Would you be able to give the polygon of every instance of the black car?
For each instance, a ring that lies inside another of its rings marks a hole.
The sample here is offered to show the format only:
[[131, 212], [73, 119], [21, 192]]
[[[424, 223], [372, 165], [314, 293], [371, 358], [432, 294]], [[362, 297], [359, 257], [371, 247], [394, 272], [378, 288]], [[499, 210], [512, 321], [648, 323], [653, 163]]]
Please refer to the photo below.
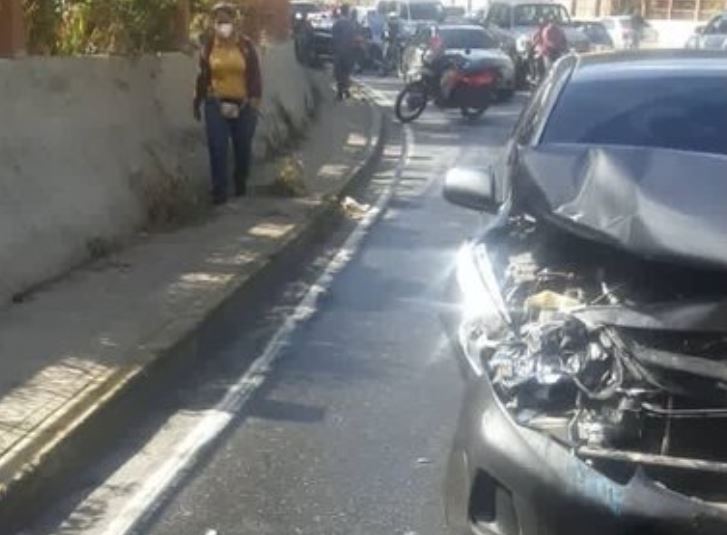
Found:
[[332, 30], [334, 22], [334, 18], [332, 13], [328, 11], [319, 11], [307, 15], [305, 23], [295, 35], [295, 43], [297, 58], [303, 63], [310, 66], [319, 66], [325, 61], [331, 60], [333, 55], [332, 40]]
[[310, 15], [321, 12], [321, 9], [318, 3], [307, 1], [294, 1], [290, 3], [289, 11], [290, 11], [291, 22], [294, 29], [298, 26], [299, 23], [306, 20]]
[[416, 77], [421, 70], [424, 62], [432, 51], [432, 44], [435, 40], [439, 40], [443, 47], [442, 55], [449, 57], [461, 57], [472, 61], [491, 64], [497, 68], [500, 76], [498, 93], [500, 100], [506, 100], [512, 97], [515, 91], [515, 70], [514, 63], [510, 55], [500, 48], [500, 43], [485, 29], [479, 26], [463, 24], [445, 24], [421, 28], [410, 41], [404, 51], [402, 61], [402, 69], [405, 80]]
[[461, 249], [452, 286], [459, 304], [446, 318], [467, 379], [466, 394], [449, 463], [447, 482], [447, 517], [453, 533], [473, 535], [724, 535], [727, 529], [727, 316], [727, 58], [700, 52], [651, 51], [563, 58], [540, 87], [523, 113], [499, 164], [491, 170], [454, 169], [447, 177], [444, 194], [450, 201], [488, 214], [481, 235]]

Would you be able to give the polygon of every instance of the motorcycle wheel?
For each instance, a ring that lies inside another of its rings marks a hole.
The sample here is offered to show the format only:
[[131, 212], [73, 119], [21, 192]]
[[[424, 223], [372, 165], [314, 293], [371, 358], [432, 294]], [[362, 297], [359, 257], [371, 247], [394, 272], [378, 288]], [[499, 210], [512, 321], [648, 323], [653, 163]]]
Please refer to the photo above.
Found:
[[396, 101], [395, 112], [398, 119], [403, 123], [408, 123], [414, 121], [423, 113], [426, 108], [428, 103], [427, 92], [425, 86], [420, 82], [414, 82], [406, 86], [399, 94]]
[[470, 120], [475, 120], [480, 118], [485, 112], [487, 110], [488, 106], [476, 108], [466, 107], [462, 107], [461, 112], [463, 117]]

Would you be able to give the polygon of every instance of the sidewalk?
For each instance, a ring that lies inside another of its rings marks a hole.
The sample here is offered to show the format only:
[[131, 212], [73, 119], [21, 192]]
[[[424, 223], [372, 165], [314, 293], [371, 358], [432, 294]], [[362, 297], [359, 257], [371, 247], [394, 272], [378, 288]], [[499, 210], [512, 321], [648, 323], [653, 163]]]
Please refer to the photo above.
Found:
[[[295, 243], [314, 221], [332, 210], [331, 196], [338, 196], [348, 183], [363, 176], [362, 165], [375, 161], [382, 142], [382, 117], [379, 111], [363, 101], [336, 105], [326, 100], [317, 123], [311, 128], [297, 153], [303, 162], [309, 195], [303, 198], [277, 198], [260, 193], [217, 209], [207, 222], [175, 232], [143, 237], [132, 247], [77, 271], [29, 297], [25, 302], [0, 311], [0, 509], [8, 503], [14, 487], [42, 471], [62, 442], [93, 419], [93, 414], [135, 382], [149, 366], [171, 353], [176, 344], [194, 334], [204, 320], [242, 288], [280, 252]], [[256, 169], [253, 184], [270, 184], [277, 166], [267, 165]]]

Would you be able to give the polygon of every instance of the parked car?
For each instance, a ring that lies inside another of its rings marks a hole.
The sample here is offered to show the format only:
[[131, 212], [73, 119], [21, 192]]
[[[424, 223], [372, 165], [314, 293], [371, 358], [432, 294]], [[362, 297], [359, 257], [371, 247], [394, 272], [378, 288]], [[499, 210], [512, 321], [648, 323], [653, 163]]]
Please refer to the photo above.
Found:
[[574, 20], [572, 23], [574, 27], [578, 29], [586, 35], [590, 42], [592, 51], [606, 51], [614, 49], [614, 43], [609, 33], [603, 23], [599, 21], [583, 20]]
[[532, 40], [542, 20], [549, 19], [555, 20], [563, 30], [571, 50], [577, 53], [582, 53], [590, 51], [590, 42], [587, 36], [577, 28], [572, 25], [570, 16], [566, 8], [561, 4], [548, 1], [519, 3], [497, 1], [490, 4], [483, 21], [486, 27], [491, 30], [503, 44], [509, 40], [515, 41], [518, 55], [516, 66], [518, 85], [525, 85], [528, 58], [530, 54]]
[[451, 202], [488, 215], [482, 229], [458, 254], [452, 288], [460, 305], [445, 316], [467, 380], [463, 406], [450, 459], [447, 478], [447, 517], [453, 533], [461, 535], [636, 535], [722, 535], [727, 532], [727, 368], [727, 179], [727, 58], [705, 51], [649, 51], [569, 56], [559, 62], [525, 109], [499, 163], [489, 170], [455, 169], [447, 175], [444, 193]]
[[332, 30], [334, 22], [333, 14], [328, 11], [321, 11], [308, 14], [304, 28], [295, 33], [295, 43], [296, 53], [300, 61], [311, 66], [319, 66], [325, 61], [331, 60], [333, 55], [332, 44]]
[[687, 48], [714, 50], [727, 50], [727, 11], [712, 18], [706, 25], [698, 27], [694, 36], [687, 42]]
[[437, 0], [380, 0], [377, 5], [379, 10], [383, 9], [388, 15], [397, 17], [399, 21], [401, 33], [403, 38], [408, 38], [414, 35], [419, 27], [439, 23], [447, 16], [443, 4]]
[[512, 58], [499, 47], [499, 43], [491, 33], [479, 26], [473, 25], [443, 25], [422, 28], [414, 36], [404, 51], [402, 62], [405, 81], [417, 76], [421, 71], [424, 61], [432, 52], [432, 42], [440, 39], [443, 47], [442, 55], [450, 58], [458, 56], [466, 59], [471, 62], [486, 63], [496, 68], [499, 74], [497, 85], [497, 96], [500, 101], [511, 99], [515, 91], [515, 70]]
[[310, 43], [311, 39], [309, 22], [309, 18], [321, 12], [320, 6], [316, 2], [302, 1], [296, 1], [290, 3], [290, 9], [291, 25], [296, 57], [299, 62], [308, 64], [311, 60], [310, 53]]
[[302, 0], [290, 2], [290, 14], [293, 27], [295, 28], [300, 21], [304, 21], [310, 14], [318, 13], [322, 10], [320, 6], [317, 2], [313, 2]]
[[614, 16], [612, 17], [606, 17], [600, 20], [607, 30], [614, 44], [615, 48], [620, 49], [627, 49], [638, 48], [640, 43], [640, 36], [635, 24], [632, 16]]

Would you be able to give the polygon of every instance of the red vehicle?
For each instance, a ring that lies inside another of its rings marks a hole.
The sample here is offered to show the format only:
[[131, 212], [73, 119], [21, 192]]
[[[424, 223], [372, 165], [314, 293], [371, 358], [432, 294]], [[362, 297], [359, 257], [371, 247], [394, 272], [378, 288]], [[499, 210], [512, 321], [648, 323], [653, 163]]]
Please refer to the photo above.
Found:
[[[429, 44], [421, 55], [421, 62], [417, 64], [416, 71], [412, 73], [413, 60], [406, 63], [409, 67], [406, 74], [410, 81], [398, 96], [395, 111], [400, 121], [409, 122], [418, 118], [431, 100], [441, 109], [460, 109], [464, 117], [472, 119], [479, 118], [491, 104], [499, 100], [514, 86], [514, 67], [511, 59], [499, 49], [486, 47], [488, 36], [482, 28], [471, 26], [444, 27], [438, 29], [437, 34], [431, 37]], [[412, 54], [417, 54], [416, 49], [412, 49]]]

